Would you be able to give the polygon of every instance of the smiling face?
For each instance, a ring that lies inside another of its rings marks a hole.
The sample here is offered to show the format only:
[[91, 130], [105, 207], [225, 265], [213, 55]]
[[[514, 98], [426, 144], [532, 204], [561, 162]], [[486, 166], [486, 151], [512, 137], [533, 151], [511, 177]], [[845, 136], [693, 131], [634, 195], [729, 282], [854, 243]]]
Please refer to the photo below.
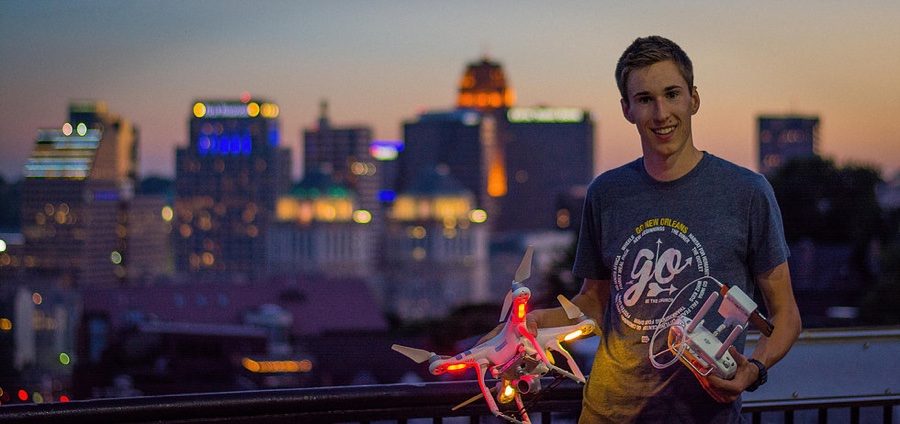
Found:
[[690, 157], [697, 152], [693, 144], [691, 126], [691, 117], [698, 111], [700, 103], [699, 95], [695, 87], [690, 87], [674, 62], [669, 59], [631, 71], [627, 78], [626, 85], [627, 98], [620, 100], [625, 118], [637, 127], [641, 140], [643, 153], [645, 160], [678, 163], [681, 157]]

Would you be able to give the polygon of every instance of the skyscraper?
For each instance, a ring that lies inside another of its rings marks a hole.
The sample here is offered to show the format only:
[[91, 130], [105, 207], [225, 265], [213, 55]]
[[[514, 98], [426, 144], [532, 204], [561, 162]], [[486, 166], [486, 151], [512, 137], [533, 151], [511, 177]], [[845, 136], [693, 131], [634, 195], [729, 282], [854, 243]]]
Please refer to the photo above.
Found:
[[290, 188], [290, 150], [279, 147], [279, 109], [276, 104], [260, 99], [245, 98], [241, 101], [199, 100], [194, 103], [190, 119], [189, 145], [176, 151], [176, 183], [174, 229], [176, 269], [199, 277], [214, 276], [229, 278], [258, 278], [265, 274], [268, 230], [274, 214], [277, 196]]
[[123, 283], [127, 273], [127, 207], [133, 193], [137, 162], [138, 131], [129, 121], [108, 112], [104, 102], [78, 101], [70, 103], [68, 121], [59, 129], [39, 129], [34, 150], [25, 167], [25, 182], [22, 208], [24, 244], [22, 263], [30, 275], [62, 280], [65, 284], [75, 286], [109, 286]]
[[485, 123], [482, 114], [474, 110], [464, 109], [457, 109], [449, 111], [432, 111], [424, 113], [403, 124], [404, 147], [399, 156], [399, 165], [396, 188], [398, 192], [408, 191], [416, 181], [430, 173], [440, 165], [445, 166], [450, 174], [475, 196], [475, 202], [482, 206], [489, 202], [488, 177], [485, 161], [484, 133], [493, 133], [496, 126], [493, 122]]
[[572, 216], [572, 207], [560, 207], [570, 195], [573, 188], [587, 185], [593, 177], [593, 163], [594, 125], [590, 112], [581, 108], [543, 107], [515, 107], [508, 110], [504, 124], [505, 160], [508, 177], [508, 193], [502, 199], [501, 207], [494, 228], [500, 231], [516, 231], [566, 229], [574, 226], [574, 222], [581, 218], [580, 214]]
[[818, 138], [819, 118], [815, 116], [787, 115], [767, 115], [758, 117], [759, 172], [763, 174], [769, 174], [792, 158], [810, 156], [816, 153]]
[[422, 114], [404, 123], [404, 149], [399, 158], [398, 190], [404, 190], [420, 175], [439, 165], [446, 165], [450, 174], [474, 194], [477, 206], [487, 211], [489, 228], [496, 231], [535, 231], [568, 228], [577, 217], [563, 216], [570, 212], [558, 207], [559, 199], [573, 187], [588, 184], [593, 176], [594, 123], [589, 112], [581, 108], [515, 107], [513, 94], [500, 64], [484, 59], [468, 65], [460, 83], [457, 108], [449, 111], [433, 111]]
[[381, 219], [380, 204], [377, 193], [382, 187], [379, 174], [378, 163], [370, 153], [372, 142], [372, 131], [369, 127], [360, 125], [352, 126], [333, 126], [328, 116], [327, 103], [323, 101], [320, 105], [320, 113], [317, 128], [305, 130], [303, 134], [304, 146], [303, 160], [305, 173], [312, 171], [326, 172], [337, 183], [345, 186], [354, 192], [359, 208], [371, 212], [377, 223]]

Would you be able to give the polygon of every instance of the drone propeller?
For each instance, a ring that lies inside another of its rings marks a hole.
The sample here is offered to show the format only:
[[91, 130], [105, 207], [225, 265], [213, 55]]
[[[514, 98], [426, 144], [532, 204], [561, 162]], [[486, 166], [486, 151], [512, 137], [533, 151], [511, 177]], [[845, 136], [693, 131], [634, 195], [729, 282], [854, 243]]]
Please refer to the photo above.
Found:
[[568, 318], [573, 319], [579, 318], [584, 316], [583, 312], [577, 306], [564, 296], [560, 294], [556, 297], [565, 311]]
[[421, 363], [428, 360], [432, 357], [437, 355], [435, 353], [420, 349], [404, 346], [398, 344], [394, 344], [390, 347], [394, 350], [406, 356], [411, 359], [417, 363]]
[[500, 317], [499, 322], [503, 322], [505, 320], [511, 306], [512, 300], [512, 290], [509, 290], [506, 295], [502, 308]]
[[[533, 254], [533, 246], [528, 245], [525, 254], [516, 271], [514, 279], [512, 283], [513, 285], [522, 283], [530, 277]], [[512, 293], [512, 288], [507, 293], [503, 304], [500, 317], [499, 322], [503, 322], [506, 318], [513, 300]]]
[[515, 274], [514, 283], [521, 283], [530, 277], [531, 273], [531, 269], [533, 253], [533, 246], [529, 245], [526, 250], [525, 254]]

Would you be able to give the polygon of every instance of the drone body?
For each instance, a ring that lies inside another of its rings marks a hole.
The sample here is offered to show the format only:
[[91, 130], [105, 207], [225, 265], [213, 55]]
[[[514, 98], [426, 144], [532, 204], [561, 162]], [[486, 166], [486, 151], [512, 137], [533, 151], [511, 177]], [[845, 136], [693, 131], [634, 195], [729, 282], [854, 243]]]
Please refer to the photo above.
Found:
[[[533, 248], [529, 246], [512, 282], [512, 286], [506, 297], [499, 321], [505, 321], [501, 331], [494, 337], [454, 356], [442, 356], [431, 352], [394, 344], [392, 348], [419, 363], [429, 361], [429, 370], [434, 376], [450, 372], [459, 372], [469, 368], [475, 368], [481, 394], [457, 406], [455, 410], [483, 396], [492, 413], [496, 416], [513, 423], [531, 423], [521, 398], [520, 393], [534, 393], [540, 390], [540, 377], [551, 371], [584, 384], [585, 379], [571, 355], [563, 348], [560, 342], [574, 339], [584, 335], [592, 335], [597, 324], [586, 316], [564, 296], [557, 296], [570, 320], [576, 320], [572, 325], [538, 329], [535, 335], [528, 331], [525, 320], [531, 293], [522, 283], [530, 276]], [[492, 376], [498, 379], [497, 398], [501, 403], [516, 402], [521, 420], [501, 412], [485, 381], [485, 371], [490, 371]], [[551, 350], [557, 352], [566, 358], [571, 372], [555, 366], [546, 353]]]

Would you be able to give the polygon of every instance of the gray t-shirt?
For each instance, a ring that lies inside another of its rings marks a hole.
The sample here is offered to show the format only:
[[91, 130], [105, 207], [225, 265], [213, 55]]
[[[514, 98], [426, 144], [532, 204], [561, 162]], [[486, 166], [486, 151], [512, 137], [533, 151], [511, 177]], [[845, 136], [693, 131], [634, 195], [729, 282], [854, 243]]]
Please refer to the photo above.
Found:
[[[715, 402], [683, 364], [677, 363], [663, 370], [655, 369], [648, 360], [649, 342], [668, 307], [672, 305], [668, 315], [683, 314], [692, 317], [710, 292], [719, 289], [704, 277], [712, 277], [729, 286], [737, 286], [752, 297], [754, 290], [753, 277], [786, 261], [789, 254], [784, 237], [781, 216], [771, 187], [763, 176], [704, 152], [704, 156], [697, 166], [680, 179], [669, 182], [657, 182], [644, 170], [642, 158], [602, 174], [593, 181], [588, 190], [573, 272], [579, 278], [610, 280], [611, 298], [601, 325], [601, 340], [585, 392], [584, 407], [588, 413], [611, 422], [740, 422], [740, 401], [728, 405]], [[735, 344], [742, 352], [744, 336]], [[665, 332], [659, 337], [665, 349]]]

